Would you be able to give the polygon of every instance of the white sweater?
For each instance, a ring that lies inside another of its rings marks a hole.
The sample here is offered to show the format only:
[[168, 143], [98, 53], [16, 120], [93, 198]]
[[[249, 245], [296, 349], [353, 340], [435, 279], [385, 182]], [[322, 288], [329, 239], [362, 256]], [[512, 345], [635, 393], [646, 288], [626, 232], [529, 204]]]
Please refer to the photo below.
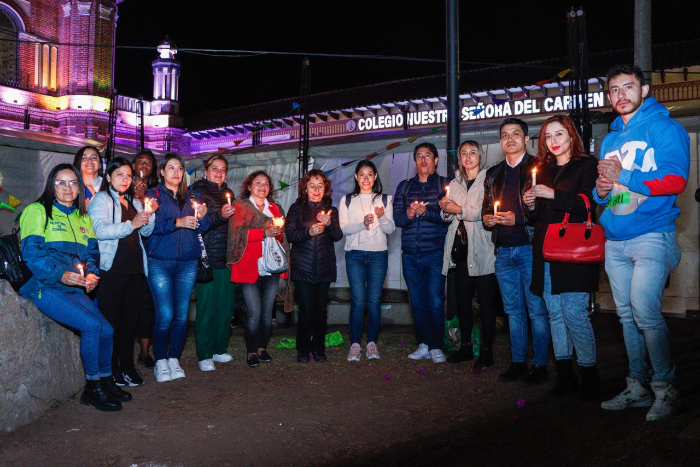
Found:
[[[346, 237], [345, 250], [378, 251], [384, 251], [388, 249], [387, 236], [394, 232], [396, 227], [393, 218], [393, 204], [391, 195], [387, 195], [387, 206], [383, 206], [382, 195], [368, 194], [360, 194], [351, 198], [350, 206], [346, 208], [346, 199], [347, 195], [341, 198], [339, 205], [339, 216], [340, 226]], [[368, 214], [375, 214], [373, 223], [367, 229], [364, 223], [364, 217]], [[375, 207], [384, 207], [385, 215], [378, 219], [374, 211]]]

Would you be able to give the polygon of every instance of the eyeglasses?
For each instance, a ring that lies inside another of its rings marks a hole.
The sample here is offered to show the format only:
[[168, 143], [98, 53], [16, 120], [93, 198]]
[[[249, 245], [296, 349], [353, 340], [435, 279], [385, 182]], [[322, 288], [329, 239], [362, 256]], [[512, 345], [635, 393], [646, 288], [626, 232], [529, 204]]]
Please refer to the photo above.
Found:
[[74, 179], [69, 181], [63, 180], [56, 180], [54, 183], [55, 186], [59, 188], [64, 190], [67, 189], [74, 189], [78, 188], [80, 182], [76, 179]]
[[224, 173], [224, 174], [228, 171], [224, 168], [221, 168], [221, 169], [213, 167], [209, 169], [209, 170], [215, 173]]

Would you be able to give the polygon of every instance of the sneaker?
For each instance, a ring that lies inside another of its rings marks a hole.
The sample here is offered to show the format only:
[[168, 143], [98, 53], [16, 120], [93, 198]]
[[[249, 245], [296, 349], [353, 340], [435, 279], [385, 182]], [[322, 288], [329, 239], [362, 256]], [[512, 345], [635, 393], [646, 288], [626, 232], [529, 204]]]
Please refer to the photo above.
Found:
[[122, 387], [127, 385], [127, 384], [123, 377], [121, 372], [113, 369], [112, 374], [116, 385]]
[[656, 421], [671, 417], [677, 413], [681, 404], [681, 397], [679, 391], [671, 384], [667, 382], [652, 382], [651, 387], [655, 395], [655, 399], [653, 403], [652, 407], [646, 416], [646, 421]]
[[427, 344], [421, 343], [418, 347], [416, 351], [408, 355], [408, 358], [411, 359], [415, 360], [426, 359], [431, 358]]
[[217, 370], [214, 364], [213, 359], [206, 359], [198, 362], [199, 369], [204, 372]]
[[168, 382], [172, 380], [170, 370], [168, 364], [168, 362], [165, 358], [160, 360], [156, 361], [154, 368], [154, 373], [156, 381], [160, 383], [163, 382]]
[[527, 385], [538, 385], [548, 380], [548, 369], [546, 365], [537, 365], [533, 364], [531, 367], [529, 372], [521, 377], [520, 382]]
[[133, 387], [144, 385], [144, 381], [136, 369], [132, 369], [121, 373], [123, 379], [128, 386]]
[[366, 355], [368, 359], [380, 359], [380, 357], [377, 346], [375, 342], [369, 342], [366, 346]]
[[154, 368], [155, 366], [155, 362], [153, 358], [149, 355], [145, 356], [147, 357], [142, 357], [140, 354], [137, 359], [137, 361], [145, 367], [148, 368]]
[[221, 354], [214, 354], [212, 358], [213, 362], [222, 363], [226, 363], [232, 361], [233, 359], [232, 355], [228, 353], [225, 353]]
[[306, 364], [310, 362], [310, 358], [307, 352], [306, 354], [303, 353], [298, 353], [297, 356], [297, 362]]
[[258, 358], [257, 354], [253, 354], [247, 357], [247, 364], [250, 368], [254, 368], [259, 366], [260, 364], [259, 358]]
[[497, 379], [502, 382], [510, 382], [515, 381], [527, 374], [528, 370], [527, 364], [524, 362], [512, 362], [509, 368], [503, 373], [499, 374]]
[[436, 364], [442, 363], [446, 362], [446, 358], [441, 349], [434, 349], [429, 351], [430, 357], [431, 358], [433, 363]]
[[327, 357], [325, 353], [326, 352], [320, 351], [318, 352], [312, 352], [313, 358], [315, 362], [319, 362], [320, 363], [325, 362], [327, 361]]
[[652, 399], [652, 393], [637, 380], [630, 377], [626, 378], [627, 385], [626, 389], [612, 399], [601, 403], [601, 408], [605, 410], [623, 410], [629, 407], [651, 407], [653, 402]]
[[347, 359], [347, 361], [354, 362], [360, 361], [361, 359], [361, 347], [359, 343], [353, 343], [350, 348]]
[[265, 350], [264, 350], [260, 352], [258, 356], [260, 362], [263, 363], [269, 363], [273, 360], [272, 359], [269, 353]]
[[172, 380], [180, 379], [185, 377], [185, 372], [181, 367], [178, 359], [174, 358], [169, 358], [167, 361], [171, 376]]

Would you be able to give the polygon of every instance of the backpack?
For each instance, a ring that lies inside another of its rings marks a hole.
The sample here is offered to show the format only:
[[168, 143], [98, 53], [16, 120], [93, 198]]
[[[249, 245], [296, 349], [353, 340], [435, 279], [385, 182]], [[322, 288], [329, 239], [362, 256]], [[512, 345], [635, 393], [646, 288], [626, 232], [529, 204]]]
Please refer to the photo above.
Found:
[[8, 281], [16, 292], [32, 277], [32, 273], [23, 261], [21, 256], [19, 239], [15, 228], [11, 234], [0, 236], [0, 278]]
[[[388, 200], [388, 195], [386, 194], [382, 194], [381, 196], [383, 205], [386, 208]], [[348, 209], [349, 207], [352, 199], [350, 195], [346, 195], [345, 198], [345, 204]]]

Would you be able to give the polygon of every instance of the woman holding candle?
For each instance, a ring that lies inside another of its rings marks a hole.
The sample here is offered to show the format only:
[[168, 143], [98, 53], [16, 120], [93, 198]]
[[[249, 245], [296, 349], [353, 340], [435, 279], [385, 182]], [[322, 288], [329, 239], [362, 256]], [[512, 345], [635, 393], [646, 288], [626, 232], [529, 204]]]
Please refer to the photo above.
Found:
[[297, 362], [306, 363], [310, 362], [309, 351], [313, 354], [314, 360], [318, 362], [326, 362], [325, 347], [325, 337], [327, 325], [327, 306], [330, 283], [336, 281], [337, 276], [334, 243], [342, 239], [343, 233], [339, 223], [338, 211], [331, 206], [331, 183], [322, 170], [314, 169], [304, 174], [299, 183], [299, 197], [290, 208], [285, 227], [285, 234], [292, 245], [290, 271], [291, 280], [294, 281], [299, 305], [299, 314], [297, 326]]
[[[147, 149], [143, 149], [137, 153], [133, 160], [134, 199], [138, 199], [145, 204], [147, 200], [145, 197], [145, 191], [158, 185], [157, 163], [156, 159], [151, 150]], [[147, 368], [154, 368], [155, 362], [148, 352], [152, 341], [155, 312], [153, 301], [150, 291], [147, 286], [144, 297], [143, 295], [141, 310], [139, 314], [137, 329], [137, 334], [140, 345], [140, 352], [137, 360]]]
[[121, 409], [121, 402], [131, 401], [131, 395], [118, 387], [113, 380], [111, 366], [113, 328], [86, 294], [97, 288], [100, 279], [98, 275], [99, 251], [91, 220], [86, 212], [84, 186], [79, 171], [69, 164], [59, 164], [50, 171], [43, 193], [37, 201], [26, 208], [20, 217], [21, 251], [23, 258], [33, 275], [19, 291], [22, 296], [32, 301], [42, 313], [61, 324], [76, 330], [80, 333], [80, 352], [87, 384], [80, 398], [81, 404], [92, 405], [100, 411], [116, 411]]
[[495, 329], [497, 282], [495, 274], [495, 254], [490, 232], [486, 231], [483, 226], [481, 212], [484, 195], [484, 181], [487, 168], [483, 164], [483, 149], [477, 141], [464, 141], [458, 149], [459, 158], [455, 168], [455, 177], [450, 184], [448, 194], [440, 202], [443, 220], [451, 222], [446, 238], [443, 261], [443, 275], [447, 275], [449, 269], [455, 268], [455, 284], [461, 339], [460, 349], [448, 358], [448, 362], [457, 363], [473, 359], [473, 352], [471, 340], [473, 321], [472, 301], [477, 290], [482, 316], [482, 344], [478, 358], [473, 367], [475, 373], [480, 373], [493, 365], [493, 347]]
[[214, 277], [212, 282], [196, 284], [197, 307], [195, 332], [197, 357], [201, 371], [215, 371], [215, 362], [225, 363], [231, 361], [232, 357], [227, 351], [233, 314], [235, 286], [230, 279], [230, 275], [226, 266], [226, 253], [228, 233], [228, 220], [236, 210], [232, 207], [233, 193], [227, 186], [226, 181], [228, 162], [223, 155], [217, 154], [207, 159], [204, 164], [204, 178], [189, 186], [190, 194], [197, 202], [206, 204], [211, 213], [210, 218], [211, 224], [210, 229], [202, 236], [208, 257], [208, 261]]
[[155, 188], [146, 191], [145, 196], [155, 200], [158, 204], [153, 232], [147, 241], [146, 248], [148, 259], [148, 282], [154, 301], [156, 311], [153, 348], [156, 360], [154, 371], [157, 382], [165, 382], [185, 377], [185, 373], [179, 362], [186, 335], [189, 303], [196, 279], [199, 258], [201, 254], [201, 247], [197, 234], [206, 232], [210, 224], [206, 204], [199, 204], [190, 198], [187, 189], [184, 166], [180, 157], [176, 154], [168, 153], [159, 166], [159, 173], [162, 180]]
[[99, 150], [93, 146], [84, 146], [77, 151], [73, 162], [73, 166], [80, 171], [82, 180], [85, 188], [85, 196], [86, 202], [88, 205], [93, 196], [101, 189], [103, 169], [102, 168], [102, 161]]
[[557, 380], [549, 394], [562, 395], [579, 390], [578, 378], [573, 370], [573, 352], [575, 348], [582, 379], [580, 395], [583, 400], [597, 400], [599, 393], [599, 380], [596, 365], [595, 337], [588, 313], [588, 308], [590, 293], [598, 289], [599, 265], [544, 262], [542, 250], [545, 237], [549, 224], [561, 223], [566, 213], [570, 214], [570, 223], [586, 222], [588, 210], [579, 194], [586, 195], [592, 205], [592, 194], [597, 176], [597, 160], [585, 153], [582, 140], [569, 116], [555, 116], [546, 120], [540, 131], [536, 167], [536, 184], [524, 194], [523, 200], [529, 209], [526, 215], [535, 220], [535, 233], [532, 244], [533, 252], [533, 264], [531, 289], [533, 293], [543, 296], [548, 310], [557, 369]]
[[274, 202], [275, 191], [269, 175], [263, 171], [256, 171], [248, 175], [240, 187], [240, 198], [234, 202], [235, 215], [229, 220], [229, 229], [227, 263], [231, 269], [230, 281], [239, 283], [245, 301], [247, 314], [245, 325], [245, 335], [248, 366], [252, 368], [259, 366], [260, 362], [271, 363], [271, 357], [267, 350], [275, 302], [280, 283], [280, 277], [288, 280], [288, 272], [281, 274], [268, 272], [263, 266], [263, 249], [266, 242], [279, 242], [283, 247], [285, 252], [289, 252], [289, 247], [283, 230], [284, 212], [281, 206]]
[[97, 290], [98, 305], [103, 315], [108, 319], [114, 330], [114, 346], [112, 360], [112, 371], [118, 385], [138, 386], [143, 384], [143, 380], [134, 367], [133, 337], [144, 302], [143, 298], [147, 295], [147, 259], [141, 236], [148, 237], [153, 231], [157, 206], [156, 202], [149, 202], [145, 210], [141, 200], [133, 198], [132, 166], [125, 158], [117, 157], [108, 164], [101, 191], [95, 195], [87, 211], [92, 219], [95, 233], [99, 242], [101, 286]]
[[339, 210], [339, 220], [341, 229], [346, 236], [345, 249], [346, 270], [350, 287], [351, 305], [349, 320], [349, 329], [351, 345], [347, 361], [359, 361], [361, 357], [361, 348], [360, 343], [365, 307], [368, 311], [368, 321], [366, 355], [368, 359], [380, 359], [376, 343], [381, 322], [381, 294], [388, 267], [388, 251], [387, 236], [394, 232], [392, 196], [382, 194], [382, 185], [372, 161], [364, 160], [358, 163], [355, 170], [355, 186], [353, 191], [341, 199]]

